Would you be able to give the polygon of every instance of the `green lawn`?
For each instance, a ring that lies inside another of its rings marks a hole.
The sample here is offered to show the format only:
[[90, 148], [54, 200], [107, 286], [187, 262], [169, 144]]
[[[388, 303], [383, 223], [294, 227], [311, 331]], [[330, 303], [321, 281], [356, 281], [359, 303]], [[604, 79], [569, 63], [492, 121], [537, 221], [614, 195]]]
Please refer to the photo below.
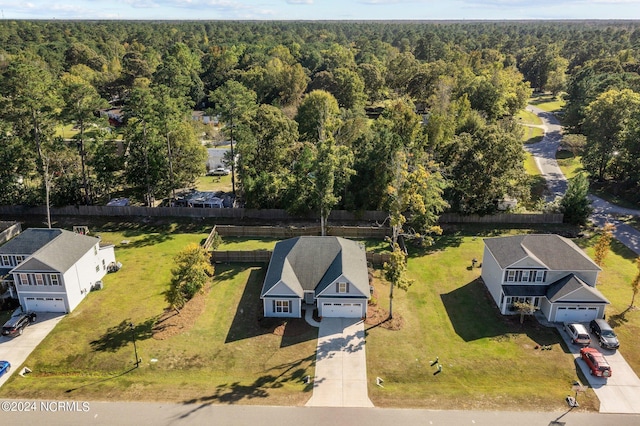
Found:
[[61, 126], [57, 126], [55, 130], [55, 136], [57, 137], [61, 137], [64, 139], [70, 139], [72, 138], [79, 133], [79, 130], [75, 129], [73, 124], [68, 124], [70, 125]]
[[[273, 332], [277, 322], [266, 320], [258, 321], [261, 310], [259, 294], [265, 271], [262, 266], [218, 265], [210, 292], [206, 296], [204, 313], [197, 318], [192, 328], [165, 340], [158, 340], [152, 337], [153, 326], [163, 326], [158, 320], [166, 305], [163, 294], [168, 285], [173, 256], [191, 241], [198, 243], [206, 237], [205, 233], [181, 234], [164, 231], [151, 233], [123, 232], [100, 232], [103, 240], [118, 243], [116, 254], [123, 267], [119, 272], [105, 276], [103, 290], [89, 294], [76, 310], [65, 318], [24, 363], [33, 370], [28, 379], [15, 375], [0, 390], [0, 397], [60, 399], [127, 400], [151, 400], [184, 402], [300, 405], [310, 398], [310, 386], [303, 383], [301, 377], [313, 375], [317, 330], [300, 320], [290, 321], [279, 336]], [[129, 371], [135, 359], [129, 322], [134, 323], [139, 355], [143, 360], [140, 368]], [[130, 241], [128, 245], [119, 244], [125, 239]]]
[[[373, 386], [369, 388], [371, 400], [378, 406], [411, 406], [435, 409], [503, 409], [516, 407], [520, 410], [561, 410], [565, 408], [564, 398], [570, 391], [572, 382], [579, 378], [574, 361], [555, 330], [541, 327], [531, 318], [526, 318], [522, 326], [516, 317], [501, 317], [479, 279], [480, 268], [470, 268], [472, 258], [482, 259], [483, 239], [463, 233], [446, 235], [435, 250], [422, 254], [412, 252], [408, 265], [409, 274], [416, 281], [408, 292], [396, 291], [394, 299], [394, 312], [403, 317], [405, 325], [401, 331], [390, 331], [378, 326], [367, 331], [368, 376], [384, 378], [384, 388]], [[640, 372], [640, 358], [636, 336], [640, 330], [640, 312], [633, 311], [619, 317], [628, 305], [631, 294], [629, 287], [635, 269], [628, 251], [615, 244], [605, 264], [600, 289], [612, 302], [606, 317], [614, 324], [622, 342], [622, 351], [636, 372]], [[595, 410], [599, 403], [591, 390], [578, 398], [582, 407]], [[378, 283], [377, 287], [380, 303], [388, 306], [388, 287]], [[443, 368], [442, 374], [434, 375], [436, 368], [430, 365], [437, 356]], [[585, 240], [580, 243], [586, 247], [591, 256], [593, 241]], [[535, 349], [536, 345], [552, 345], [550, 352]], [[503, 232], [486, 230], [482, 235], [495, 235]]]
[[[287, 322], [283, 332], [274, 332], [277, 322], [260, 320], [259, 292], [266, 268], [259, 265], [216, 265], [216, 275], [204, 302], [204, 310], [190, 329], [162, 341], [151, 336], [166, 305], [163, 295], [168, 283], [173, 256], [189, 242], [201, 242], [208, 233], [194, 226], [194, 232], [184, 233], [186, 225], [155, 228], [144, 226], [115, 231], [116, 224], [109, 224], [96, 231], [104, 241], [115, 242], [117, 258], [124, 266], [118, 273], [105, 276], [105, 289], [89, 294], [79, 307], [64, 319], [24, 363], [34, 371], [27, 379], [15, 375], [0, 390], [0, 398], [23, 398], [109, 400], [152, 400], [186, 402], [303, 405], [311, 395], [311, 386], [303, 384], [301, 378], [313, 374], [317, 331], [300, 320]], [[564, 399], [578, 375], [572, 356], [568, 353], [555, 329], [544, 328], [528, 317], [521, 325], [517, 317], [501, 317], [478, 278], [482, 269], [471, 267], [471, 258], [482, 259], [483, 237], [534, 231], [527, 229], [514, 230], [467, 226], [464, 232], [448, 231], [429, 249], [411, 247], [407, 273], [416, 281], [407, 292], [395, 290], [394, 313], [405, 321], [401, 330], [393, 331], [374, 325], [367, 325], [367, 365], [369, 378], [383, 377], [384, 389], [370, 383], [369, 395], [376, 406], [423, 407], [434, 409], [496, 409], [565, 410]], [[631, 297], [630, 283], [636, 270], [631, 253], [614, 242], [601, 274], [600, 289], [612, 303], [606, 314], [620, 336], [623, 353], [636, 372], [640, 372], [639, 311], [626, 309]], [[221, 249], [271, 248], [276, 240], [227, 238]], [[377, 269], [375, 282], [377, 303], [388, 309], [388, 286]], [[130, 371], [134, 359], [129, 323], [133, 321], [142, 365]], [[597, 409], [597, 397], [590, 391], [578, 397], [582, 408]], [[595, 239], [576, 240], [592, 256]], [[384, 241], [365, 241], [368, 249], [384, 250]], [[431, 362], [437, 357], [444, 370], [437, 376]], [[536, 345], [551, 345], [552, 350], [540, 351]]]
[[533, 97], [529, 100], [529, 104], [534, 105], [539, 108], [545, 111], [550, 112], [555, 112], [560, 111], [565, 107], [566, 102], [557, 96], [553, 96], [549, 94], [546, 94]]
[[557, 152], [556, 158], [559, 166], [566, 178], [569, 179], [573, 177], [579, 173], [584, 171], [581, 161], [581, 156], [575, 156], [568, 151], [562, 150]]
[[525, 125], [542, 125], [542, 120], [535, 114], [527, 110], [521, 110], [516, 114], [516, 118], [519, 123]]
[[523, 143], [528, 144], [536, 143], [541, 141], [544, 136], [544, 132], [542, 128], [529, 126], [524, 125], [523, 128], [524, 131], [523, 136]]
[[546, 182], [539, 169], [532, 154], [526, 151], [525, 152], [525, 156], [524, 167], [529, 179], [529, 183], [531, 198], [530, 202], [523, 207], [532, 210], [536, 209], [539, 201], [543, 199], [543, 194], [546, 187]]
[[196, 189], [200, 191], [213, 191], [232, 192], [231, 175], [225, 176], [202, 176], [197, 178], [196, 185]]

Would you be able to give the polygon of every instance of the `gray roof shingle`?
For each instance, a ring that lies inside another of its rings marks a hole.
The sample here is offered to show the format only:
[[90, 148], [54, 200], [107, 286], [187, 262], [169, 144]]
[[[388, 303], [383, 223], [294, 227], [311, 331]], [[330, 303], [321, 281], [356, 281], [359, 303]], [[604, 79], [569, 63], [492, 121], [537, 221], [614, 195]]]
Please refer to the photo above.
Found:
[[[570, 274], [549, 285], [546, 294], [548, 300], [552, 303], [560, 301], [565, 302], [581, 302], [610, 303], [602, 293], [595, 288], [588, 285], [574, 274]], [[565, 298], [573, 293], [574, 297]], [[582, 296], [576, 296], [582, 294]]]
[[599, 271], [600, 269], [578, 246], [569, 239], [553, 234], [533, 234], [490, 238], [484, 239], [484, 243], [493, 255], [500, 266], [503, 269], [527, 257], [534, 257], [545, 265], [549, 270], [556, 271]]
[[365, 250], [356, 242], [338, 237], [326, 237], [302, 236], [278, 242], [274, 248], [261, 293], [261, 298], [279, 282], [283, 282], [299, 296], [303, 297], [305, 291], [314, 291], [316, 295], [323, 290], [343, 273], [363, 294], [368, 294], [369, 289]]
[[[98, 238], [80, 234], [60, 229], [48, 229], [30, 228], [14, 238], [4, 246], [14, 242], [12, 250], [32, 250], [40, 243], [40, 247], [31, 252], [31, 257], [12, 270], [12, 272], [53, 271], [64, 273], [70, 268], [84, 255], [99, 242]], [[13, 254], [30, 254], [25, 251], [14, 251]]]

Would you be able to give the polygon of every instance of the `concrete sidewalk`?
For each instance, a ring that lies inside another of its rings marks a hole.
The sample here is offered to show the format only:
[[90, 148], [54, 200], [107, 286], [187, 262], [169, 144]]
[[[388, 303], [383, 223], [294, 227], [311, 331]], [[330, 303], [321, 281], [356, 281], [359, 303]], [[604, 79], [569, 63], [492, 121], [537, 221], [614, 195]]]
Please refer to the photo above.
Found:
[[338, 407], [374, 407], [368, 397], [366, 364], [364, 322], [360, 319], [338, 318], [323, 318], [320, 324], [317, 348], [313, 396], [306, 405], [311, 406]]

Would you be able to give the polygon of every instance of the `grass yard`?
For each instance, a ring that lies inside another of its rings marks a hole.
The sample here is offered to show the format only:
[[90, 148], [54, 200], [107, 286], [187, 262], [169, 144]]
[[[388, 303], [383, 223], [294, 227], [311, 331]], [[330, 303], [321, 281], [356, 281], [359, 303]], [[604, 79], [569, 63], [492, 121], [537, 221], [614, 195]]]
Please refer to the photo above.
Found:
[[539, 142], [544, 138], [544, 132], [542, 128], [529, 126], [524, 125], [523, 128], [523, 137], [522, 141], [526, 144], [531, 144]]
[[224, 176], [201, 176], [197, 178], [196, 183], [196, 189], [200, 191], [213, 191], [232, 192], [231, 174]]
[[523, 109], [516, 114], [516, 118], [519, 123], [525, 125], [542, 125], [542, 120], [535, 114], [527, 110]]
[[546, 182], [539, 170], [534, 157], [529, 152], [525, 151], [525, 156], [524, 167], [529, 179], [530, 194], [531, 196], [530, 202], [523, 207], [535, 210], [537, 205], [543, 198], [543, 194], [546, 188]]
[[[274, 246], [280, 240], [272, 238], [240, 237], [223, 237], [223, 241], [219, 249], [220, 250], [228, 251], [245, 250], [273, 250]], [[366, 250], [377, 253], [388, 252], [389, 250], [389, 243], [383, 240], [369, 239], [364, 239], [362, 240], [355, 240], [362, 242], [365, 246]]]
[[554, 96], [549, 94], [542, 95], [536, 96], [529, 100], [529, 104], [533, 105], [545, 111], [550, 112], [556, 112], [562, 110], [564, 107], [566, 102], [558, 96]]
[[[218, 265], [210, 291], [204, 297], [204, 312], [196, 318], [193, 327], [163, 341], [153, 338], [154, 327], [163, 327], [158, 321], [166, 305], [163, 294], [168, 285], [173, 256], [189, 243], [203, 241], [207, 233], [179, 234], [168, 230], [158, 232], [100, 232], [103, 240], [117, 242], [116, 254], [123, 267], [119, 272], [105, 276], [103, 290], [91, 293], [75, 311], [62, 320], [56, 328], [31, 355], [25, 363], [34, 371], [26, 378], [15, 375], [0, 390], [0, 397], [23, 398], [113, 400], [148, 400], [211, 403], [239, 403], [278, 405], [301, 405], [311, 396], [311, 386], [303, 384], [301, 377], [313, 375], [317, 330], [300, 320], [291, 321], [284, 326], [271, 320], [258, 321], [261, 310], [259, 294], [264, 274], [263, 266]], [[135, 359], [129, 322], [134, 323], [139, 355], [143, 361], [139, 369], [132, 369]], [[125, 239], [130, 241], [128, 245], [118, 244]]]
[[556, 158], [559, 166], [566, 178], [570, 179], [584, 170], [582, 165], [580, 156], [574, 156], [571, 152], [564, 150], [557, 151]]
[[[185, 330], [162, 341], [154, 337], [154, 331], [167, 326], [160, 320], [166, 306], [163, 294], [169, 281], [172, 257], [190, 242], [200, 242], [208, 235], [204, 226], [173, 225], [161, 227], [133, 226], [117, 231], [115, 223], [102, 226], [101, 238], [117, 244], [116, 255], [124, 268], [104, 278], [105, 289], [91, 293], [74, 312], [66, 317], [25, 362], [33, 371], [26, 379], [15, 375], [0, 390], [0, 398], [41, 399], [131, 400], [278, 405], [303, 405], [311, 395], [312, 386], [303, 384], [302, 377], [314, 374], [317, 331], [302, 320], [280, 321], [260, 319], [259, 293], [265, 272], [264, 266], [218, 265], [211, 289], [200, 298], [203, 311]], [[367, 364], [370, 398], [377, 407], [420, 407], [439, 409], [563, 410], [574, 379], [584, 381], [555, 328], [545, 328], [528, 316], [521, 325], [518, 316], [501, 317], [479, 278], [482, 269], [471, 267], [471, 258], [482, 259], [483, 237], [532, 232], [553, 232], [557, 228], [519, 229], [499, 229], [482, 226], [465, 226], [463, 230], [451, 228], [429, 249], [411, 247], [407, 273], [416, 281], [407, 291], [395, 290], [394, 315], [405, 323], [398, 332], [367, 324]], [[627, 309], [631, 296], [630, 283], [637, 270], [630, 251], [614, 242], [604, 265], [599, 288], [611, 302], [606, 315], [620, 337], [623, 354], [636, 372], [640, 372], [640, 350], [636, 337], [640, 332], [640, 310]], [[276, 240], [225, 238], [222, 250], [272, 248]], [[389, 288], [376, 269], [374, 282], [376, 302], [387, 309]], [[596, 410], [599, 404], [592, 390], [578, 396], [582, 409]], [[142, 366], [133, 369], [134, 355], [129, 322], [133, 323]], [[575, 241], [592, 256], [597, 236]], [[366, 240], [367, 249], [385, 250], [383, 241]], [[384, 388], [374, 386], [372, 377], [384, 378]], [[443, 369], [438, 375], [432, 362], [437, 358]], [[535, 349], [541, 345], [550, 345], [552, 350]]]
[[[570, 392], [573, 381], [580, 377], [574, 362], [556, 330], [542, 327], [532, 318], [527, 317], [521, 326], [518, 316], [502, 317], [479, 279], [481, 269], [471, 267], [471, 258], [482, 259], [483, 239], [466, 232], [445, 234], [434, 250], [425, 253], [411, 252], [408, 266], [409, 275], [416, 281], [407, 292], [395, 290], [394, 313], [403, 316], [405, 327], [399, 331], [390, 331], [381, 327], [369, 328], [367, 340], [368, 376], [384, 378], [384, 388], [369, 386], [370, 397], [376, 406], [390, 407], [395, 406], [424, 407], [432, 409], [473, 409], [560, 410], [567, 408], [563, 398]], [[636, 269], [625, 249], [616, 245], [607, 259], [602, 277], [601, 291], [613, 302], [606, 316], [616, 327], [622, 342], [622, 351], [636, 372], [640, 372], [640, 357], [637, 344], [633, 339], [640, 331], [640, 311], [629, 311], [617, 320], [628, 305], [631, 294], [629, 284]], [[578, 396], [582, 408], [597, 409], [598, 402], [593, 391]], [[388, 286], [376, 281], [378, 301], [388, 307]], [[583, 240], [582, 244], [591, 256], [594, 240]], [[431, 365], [437, 356], [443, 368], [441, 374], [434, 374], [437, 368]], [[482, 236], [499, 235], [504, 231], [482, 231]], [[552, 349], [547, 351], [536, 349], [536, 345], [551, 345]]]

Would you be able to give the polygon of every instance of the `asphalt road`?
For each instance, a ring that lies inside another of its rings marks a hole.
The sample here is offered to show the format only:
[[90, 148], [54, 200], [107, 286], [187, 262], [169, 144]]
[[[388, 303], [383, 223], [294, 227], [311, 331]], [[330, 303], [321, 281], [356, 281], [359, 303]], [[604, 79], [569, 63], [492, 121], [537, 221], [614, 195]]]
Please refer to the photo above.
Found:
[[[537, 412], [445, 411], [414, 409], [291, 407], [219, 405], [194, 405], [159, 403], [116, 403], [75, 401], [68, 409], [51, 409], [56, 406], [56, 401], [45, 401], [42, 408], [39, 401], [25, 401], [29, 404], [36, 404], [34, 409], [28, 412], [6, 411], [0, 413], [1, 424], [20, 425], [45, 424], [50, 425], [202, 425], [294, 425], [298, 426], [327, 425], [449, 425], [498, 426], [502, 425], [533, 426], [547, 425], [552, 426], [570, 425], [581, 426], [637, 426], [640, 422], [640, 416], [636, 415], [583, 413], [578, 411], [552, 412]], [[0, 406], [11, 405], [13, 401], [0, 401]]]
[[[537, 165], [547, 182], [546, 201], [550, 202], [563, 195], [567, 188], [567, 182], [556, 160], [556, 155], [562, 136], [562, 128], [555, 116], [536, 107], [530, 105], [525, 108], [539, 116], [543, 122], [541, 126], [545, 133], [543, 139], [537, 143], [524, 146], [534, 157]], [[616, 226], [614, 233], [615, 238], [640, 256], [640, 232], [616, 218], [621, 215], [632, 216], [640, 216], [640, 210], [627, 209], [610, 203], [594, 195], [589, 195], [594, 211], [590, 218], [595, 224], [601, 227], [610, 222]]]

